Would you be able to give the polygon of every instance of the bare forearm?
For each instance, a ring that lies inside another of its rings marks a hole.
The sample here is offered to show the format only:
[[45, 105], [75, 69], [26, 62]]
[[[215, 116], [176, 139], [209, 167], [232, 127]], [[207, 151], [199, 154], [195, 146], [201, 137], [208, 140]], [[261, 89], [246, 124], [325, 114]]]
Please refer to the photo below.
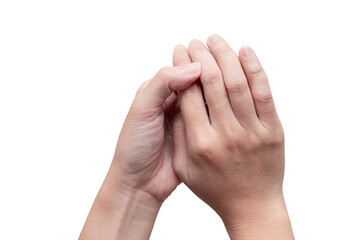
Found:
[[118, 240], [125, 240], [129, 239], [134, 240], [142, 240], [149, 239], [157, 214], [161, 205], [162, 204], [147, 193], [124, 186], [120, 189], [114, 186], [106, 179], [96, 198], [79, 238], [79, 240], [93, 240], [97, 239]]

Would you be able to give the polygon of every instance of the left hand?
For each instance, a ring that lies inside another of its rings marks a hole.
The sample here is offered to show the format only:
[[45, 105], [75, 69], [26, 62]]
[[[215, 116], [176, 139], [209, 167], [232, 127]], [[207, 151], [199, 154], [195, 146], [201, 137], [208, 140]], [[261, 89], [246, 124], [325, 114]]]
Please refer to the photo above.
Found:
[[177, 147], [185, 144], [173, 144], [184, 140], [184, 131], [177, 103], [177, 96], [174, 91], [187, 89], [200, 75], [201, 70], [199, 62], [183, 66], [162, 68], [154, 77], [143, 84], [139, 89], [128, 114], [120, 134], [112, 163], [105, 180], [95, 200], [79, 238], [88, 240], [93, 239], [149, 239], [158, 212], [163, 201], [167, 198], [180, 182], [173, 170], [172, 161], [186, 156], [186, 149]]
[[173, 170], [172, 163], [174, 157], [178, 158], [184, 156], [184, 149], [174, 148], [174, 141], [181, 141], [183, 138], [181, 128], [177, 127], [181, 121], [177, 121], [180, 115], [176, 107], [177, 101], [177, 96], [173, 91], [184, 90], [200, 77], [201, 68], [199, 63], [190, 63], [184, 66], [170, 67], [162, 68], [154, 77], [143, 84], [139, 89], [133, 102], [123, 126], [118, 141], [113, 161], [107, 177], [117, 188], [129, 188], [146, 192], [157, 200], [161, 202], [167, 198], [180, 182]]

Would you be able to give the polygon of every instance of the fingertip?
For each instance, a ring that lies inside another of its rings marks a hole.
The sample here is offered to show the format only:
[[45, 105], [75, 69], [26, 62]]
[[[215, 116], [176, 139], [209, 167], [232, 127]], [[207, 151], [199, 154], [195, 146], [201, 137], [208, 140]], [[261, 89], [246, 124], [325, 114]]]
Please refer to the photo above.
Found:
[[189, 49], [190, 47], [190, 46], [198, 44], [199, 44], [203, 43], [199, 40], [197, 39], [192, 39], [189, 44], [188, 47]]
[[207, 45], [209, 45], [213, 44], [219, 40], [223, 39], [222, 38], [220, 35], [216, 34], [211, 34], [207, 39]]
[[254, 53], [253, 49], [249, 46], [246, 45], [242, 47], [239, 52], [239, 56], [244, 57], [242, 58], [247, 58], [251, 56], [252, 56], [253, 52]]
[[189, 56], [188, 50], [184, 45], [180, 44], [179, 44], [174, 48], [173, 55], [173, 65], [176, 66], [180, 66], [185, 64], [191, 62], [191, 60]]
[[179, 90], [183, 90], [187, 88], [188, 87], [200, 77], [201, 70], [201, 66], [199, 62], [193, 62], [195, 63], [190, 63], [180, 66], [173, 67], [174, 72], [172, 73], [174, 74], [172, 78], [169, 78], [169, 85], [170, 89], [174, 91]]
[[192, 62], [194, 63], [190, 63], [186, 65], [185, 64], [186, 73], [189, 75], [200, 75], [201, 70], [201, 66], [200, 62]]
[[187, 51], [187, 49], [184, 45], [180, 44], [176, 45], [174, 49], [174, 53], [182, 52], [183, 51]]

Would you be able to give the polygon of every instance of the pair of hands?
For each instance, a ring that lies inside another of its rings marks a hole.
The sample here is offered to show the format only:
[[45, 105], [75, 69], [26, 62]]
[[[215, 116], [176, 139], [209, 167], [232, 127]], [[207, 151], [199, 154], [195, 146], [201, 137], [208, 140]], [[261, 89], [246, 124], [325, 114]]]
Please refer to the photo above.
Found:
[[[162, 203], [182, 181], [200, 198], [216, 211], [222, 219], [232, 239], [251, 237], [254, 240], [259, 228], [267, 230], [267, 236], [273, 235], [277, 240], [282, 236], [273, 229], [279, 227], [286, 229], [291, 231], [282, 191], [282, 186], [284, 171], [284, 136], [282, 127], [276, 112], [266, 75], [255, 53], [248, 47], [242, 47], [238, 56], [219, 35], [211, 35], [207, 41], [207, 46], [199, 40], [192, 40], [187, 48], [181, 45], [176, 46], [173, 55], [173, 67], [162, 68], [155, 76], [140, 87], [133, 102], [119, 137], [113, 161], [102, 188], [112, 189], [104, 192], [108, 194], [115, 190], [122, 197], [131, 196], [129, 201], [137, 201], [147, 208], [158, 209], [147, 211], [150, 215], [157, 212]], [[110, 210], [115, 201], [104, 201]], [[140, 218], [146, 221], [154, 221], [156, 217]], [[121, 207], [114, 207], [121, 212], [128, 211]]]

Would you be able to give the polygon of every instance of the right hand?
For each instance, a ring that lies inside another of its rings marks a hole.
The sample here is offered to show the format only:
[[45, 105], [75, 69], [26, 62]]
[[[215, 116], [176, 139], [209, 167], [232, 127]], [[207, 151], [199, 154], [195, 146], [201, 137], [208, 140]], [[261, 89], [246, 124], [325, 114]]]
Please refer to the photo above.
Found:
[[207, 45], [211, 51], [200, 41], [194, 40], [189, 44], [188, 51], [184, 46], [181, 51], [174, 51], [174, 64], [186, 63], [189, 59], [201, 63], [202, 69], [200, 78], [203, 88], [205, 100], [209, 111], [208, 115], [200, 85], [195, 84], [183, 91], [179, 91], [179, 100], [181, 112], [185, 127], [188, 156], [187, 161], [180, 159], [174, 159], [174, 169], [176, 174], [194, 193], [217, 212], [224, 222], [229, 232], [235, 231], [253, 220], [258, 222], [269, 216], [274, 217], [274, 213], [278, 217], [288, 219], [282, 192], [282, 186], [284, 171], [284, 136], [282, 126], [276, 112], [266, 75], [255, 54], [249, 47], [242, 48], [238, 56], [221, 37], [214, 35], [208, 39]]

